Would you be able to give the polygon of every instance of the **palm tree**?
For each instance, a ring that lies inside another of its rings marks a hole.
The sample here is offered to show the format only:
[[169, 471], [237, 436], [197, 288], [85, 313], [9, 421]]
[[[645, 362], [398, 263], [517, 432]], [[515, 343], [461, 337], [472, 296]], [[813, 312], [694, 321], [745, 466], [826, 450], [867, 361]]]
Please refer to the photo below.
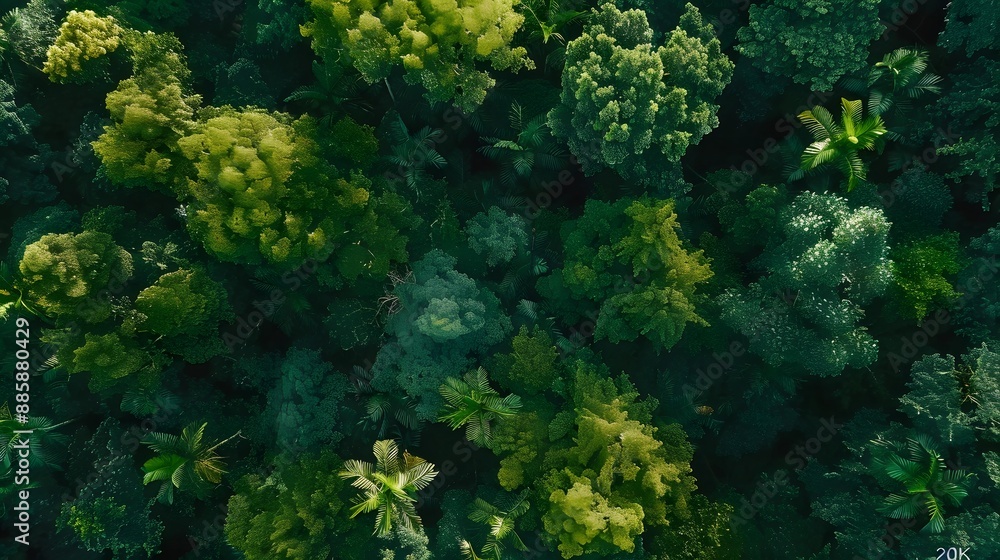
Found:
[[501, 165], [500, 179], [505, 186], [513, 186], [517, 180], [526, 179], [537, 169], [553, 170], [559, 168], [565, 155], [550, 133], [545, 114], [541, 114], [529, 119], [525, 117], [521, 106], [516, 102], [511, 105], [509, 116], [509, 123], [512, 133], [505, 138], [499, 137], [482, 137], [488, 144], [479, 148], [479, 151], [491, 159], [499, 161]]
[[439, 169], [445, 166], [447, 162], [443, 156], [437, 151], [437, 147], [446, 137], [443, 131], [426, 126], [412, 135], [400, 116], [396, 113], [394, 118], [390, 118], [389, 127], [389, 140], [391, 144], [391, 152], [385, 159], [398, 168], [390, 173], [394, 176], [403, 180], [408, 188], [415, 192], [419, 201], [422, 185], [431, 179], [427, 172], [428, 167]]
[[312, 67], [315, 83], [301, 86], [295, 90], [286, 98], [284, 102], [300, 102], [321, 115], [318, 121], [322, 126], [329, 126], [348, 109], [368, 112], [372, 107], [365, 99], [363, 82], [358, 74], [347, 74], [344, 68], [336, 64], [324, 64], [313, 60]]
[[68, 420], [55, 425], [49, 418], [38, 416], [32, 416], [23, 424], [12, 417], [7, 403], [3, 403], [0, 407], [0, 469], [8, 469], [17, 463], [17, 450], [13, 447], [22, 441], [23, 435], [15, 433], [15, 431], [32, 431], [31, 435], [27, 439], [32, 465], [49, 465], [55, 468], [59, 469], [60, 458], [52, 444], [64, 444], [68, 439], [66, 435], [52, 431], [72, 421]]
[[174, 488], [191, 491], [200, 498], [206, 494], [210, 484], [219, 484], [224, 473], [222, 457], [216, 454], [215, 450], [241, 433], [239, 432], [220, 442], [211, 445], [204, 440], [204, 433], [207, 423], [192, 423], [183, 429], [180, 436], [155, 432], [149, 434], [142, 442], [159, 454], [145, 462], [142, 467], [144, 474], [143, 483], [148, 484], [155, 481], [164, 481], [158, 493], [159, 500], [163, 503], [173, 504]]
[[528, 491], [524, 490], [517, 495], [503, 500], [498, 507], [478, 497], [472, 504], [472, 511], [469, 515], [469, 519], [478, 523], [484, 524], [489, 528], [486, 542], [478, 556], [468, 540], [462, 540], [459, 545], [465, 557], [469, 560], [502, 560], [505, 541], [509, 541], [514, 548], [521, 551], [528, 551], [527, 547], [515, 530], [516, 519], [525, 513], [530, 508], [527, 499]]
[[871, 115], [885, 115], [893, 109], [902, 110], [909, 108], [910, 101], [926, 93], [939, 94], [942, 77], [927, 71], [929, 58], [927, 50], [903, 47], [890, 52], [870, 69], [866, 78], [851, 77], [843, 79], [843, 87], [857, 94], [868, 94], [867, 110]]
[[490, 422], [515, 415], [521, 404], [520, 397], [512, 394], [502, 398], [489, 384], [488, 375], [484, 368], [480, 367], [475, 370], [468, 372], [463, 379], [448, 378], [439, 390], [446, 402], [445, 408], [442, 412], [439, 420], [447, 422], [453, 430], [465, 425], [467, 439], [481, 446], [488, 446], [492, 441], [492, 429]]
[[355, 460], [344, 461], [344, 469], [338, 474], [362, 492], [351, 509], [351, 519], [362, 513], [377, 511], [375, 523], [375, 534], [382, 536], [389, 534], [395, 522], [409, 529], [422, 525], [415, 509], [415, 493], [428, 486], [437, 474], [433, 465], [418, 457], [405, 453], [401, 458], [395, 440], [379, 440], [373, 446], [376, 464]]
[[866, 176], [864, 165], [859, 155], [859, 151], [878, 149], [880, 152], [883, 146], [881, 136], [887, 132], [882, 119], [879, 115], [863, 116], [862, 102], [858, 99], [853, 101], [842, 99], [842, 110], [841, 121], [838, 125], [829, 111], [821, 106], [802, 112], [798, 117], [807, 127], [815, 139], [803, 152], [799, 168], [789, 179], [794, 180], [801, 178], [807, 173], [828, 165], [840, 170], [848, 179], [848, 191], [853, 190]]
[[564, 6], [564, 0], [527, 0], [521, 4], [527, 12], [526, 26], [531, 28], [530, 38], [541, 38], [543, 44], [547, 44], [550, 38], [556, 38], [561, 44], [565, 44], [566, 40], [560, 31], [571, 22], [588, 16], [589, 12], [576, 10]]
[[388, 393], [377, 392], [372, 385], [373, 375], [370, 371], [358, 366], [353, 367], [352, 385], [349, 389], [356, 397], [365, 399], [364, 409], [365, 413], [357, 423], [363, 430], [375, 432], [377, 439], [385, 439], [390, 435], [406, 444], [419, 445], [423, 424], [416, 414], [416, 400], [409, 396], [396, 391]]
[[908, 438], [904, 444], [895, 444], [882, 439], [872, 442], [887, 450], [875, 458], [875, 466], [891, 478], [903, 484], [906, 489], [902, 492], [896, 492], [887, 497], [880, 511], [895, 519], [912, 519], [924, 513], [930, 518], [923, 530], [933, 533], [941, 533], [944, 528], [944, 507], [946, 503], [956, 506], [968, 495], [966, 485], [969, 474], [960, 469], [948, 469], [943, 458], [936, 450], [933, 442], [927, 436], [919, 435], [914, 438]]

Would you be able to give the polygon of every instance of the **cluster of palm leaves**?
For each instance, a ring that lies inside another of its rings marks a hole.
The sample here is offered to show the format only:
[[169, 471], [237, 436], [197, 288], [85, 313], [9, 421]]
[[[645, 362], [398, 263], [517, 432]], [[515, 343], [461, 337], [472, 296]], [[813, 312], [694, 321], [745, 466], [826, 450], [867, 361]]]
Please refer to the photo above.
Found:
[[490, 445], [493, 437], [492, 422], [513, 416], [521, 407], [520, 397], [512, 394], [503, 397], [489, 385], [488, 374], [484, 368], [480, 367], [467, 373], [462, 379], [448, 378], [440, 388], [440, 392], [446, 403], [439, 419], [454, 429], [466, 426], [466, 439], [482, 446]]
[[906, 47], [894, 50], [873, 66], [865, 77], [845, 77], [841, 83], [844, 88], [858, 95], [869, 94], [866, 105], [869, 114], [882, 116], [893, 112], [902, 113], [912, 108], [912, 101], [925, 94], [939, 94], [941, 77], [928, 71], [929, 56], [926, 50]]
[[415, 133], [411, 133], [402, 118], [397, 113], [388, 119], [388, 133], [391, 152], [385, 159], [396, 168], [390, 171], [400, 177], [408, 189], [412, 190], [419, 201], [422, 187], [433, 178], [428, 173], [429, 168], [442, 169], [447, 163], [446, 159], [436, 150], [445, 137], [443, 130], [425, 126]]
[[925, 515], [929, 520], [923, 530], [932, 533], [941, 533], [944, 529], [944, 505], [958, 506], [968, 494], [967, 486], [969, 474], [960, 469], [949, 469], [932, 440], [924, 435], [918, 435], [901, 444], [880, 440], [873, 441], [883, 451], [875, 459], [874, 464], [877, 469], [904, 486], [904, 491], [890, 493], [880, 511], [895, 519], [914, 519]]
[[0, 408], [0, 468], [5, 470], [11, 468], [16, 462], [16, 451], [13, 446], [19, 444], [23, 436], [15, 431], [31, 431], [28, 447], [33, 465], [46, 465], [58, 469], [61, 455], [57, 447], [64, 444], [69, 440], [66, 435], [53, 431], [70, 422], [70, 420], [55, 424], [46, 417], [38, 416], [30, 416], [27, 422], [23, 424], [12, 417], [8, 406], [5, 402]]
[[820, 105], [797, 115], [813, 136], [814, 140], [802, 154], [800, 168], [790, 176], [790, 180], [796, 180], [815, 170], [829, 166], [841, 172], [847, 179], [847, 190], [851, 191], [866, 179], [866, 170], [859, 153], [868, 150], [882, 150], [885, 146], [883, 136], [887, 131], [881, 116], [873, 114], [865, 116], [861, 100], [842, 99], [841, 121], [837, 123], [830, 111]]
[[478, 554], [470, 542], [464, 539], [460, 543], [460, 548], [465, 558], [469, 560], [502, 560], [505, 548], [508, 544], [518, 551], [527, 551], [528, 548], [515, 530], [515, 524], [517, 519], [529, 510], [530, 505], [527, 500], [528, 490], [524, 490], [517, 495], [503, 497], [497, 505], [492, 504], [480, 498], [476, 498], [472, 504], [472, 510], [468, 517], [471, 520], [487, 527], [486, 541]]
[[225, 472], [223, 459], [215, 451], [225, 443], [238, 436], [239, 432], [220, 442], [212, 444], [205, 440], [204, 435], [207, 423], [192, 423], [184, 428], [180, 436], [156, 432], [149, 433], [142, 442], [159, 454], [144, 463], [142, 467], [144, 473], [143, 484], [147, 485], [152, 482], [162, 482], [157, 497], [163, 503], [173, 504], [174, 489], [191, 492], [199, 498], [204, 497], [212, 485], [218, 484]]
[[494, 136], [485, 136], [481, 139], [487, 143], [478, 150], [489, 158], [498, 161], [501, 167], [499, 176], [503, 185], [510, 188], [519, 181], [529, 178], [536, 170], [555, 170], [561, 167], [566, 154], [550, 134], [545, 113], [527, 118], [521, 105], [515, 101], [510, 108], [508, 117], [510, 130], [500, 132]]
[[363, 513], [376, 511], [375, 534], [382, 536], [389, 534], [395, 524], [411, 529], [422, 525], [415, 508], [416, 499], [415, 494], [430, 484], [437, 474], [434, 466], [423, 459], [404, 452], [401, 457], [397, 444], [394, 440], [378, 440], [373, 446], [376, 463], [354, 460], [345, 460], [344, 469], [338, 474], [361, 492], [350, 509], [352, 518]]
[[813, 135], [814, 141], [803, 152], [799, 167], [789, 178], [796, 180], [817, 169], [831, 167], [840, 171], [848, 179], [847, 190], [851, 191], [866, 179], [866, 170], [859, 153], [866, 150], [883, 151], [886, 140], [902, 141], [907, 137], [903, 128], [888, 128], [883, 118], [903, 115], [912, 108], [912, 102], [923, 95], [940, 93], [941, 77], [929, 71], [929, 56], [925, 50], [912, 48], [899, 48], [889, 53], [871, 68], [865, 77], [846, 77], [839, 83], [843, 88], [859, 96], [867, 96], [867, 101], [841, 99], [843, 108], [839, 125], [824, 107], [815, 107], [800, 114], [799, 118]]
[[301, 86], [295, 90], [286, 98], [284, 102], [299, 102], [320, 115], [318, 122], [324, 126], [330, 126], [348, 110], [356, 112], [368, 112], [371, 108], [370, 103], [365, 100], [364, 91], [366, 87], [359, 74], [350, 74], [342, 65], [321, 63], [313, 60], [312, 68], [315, 82], [308, 85]]
[[358, 398], [362, 398], [366, 401], [364, 406], [365, 414], [357, 423], [363, 430], [374, 433], [379, 440], [391, 436], [407, 445], [418, 446], [423, 425], [416, 415], [416, 401], [408, 395], [397, 393], [382, 393], [375, 390], [372, 385], [373, 376], [371, 372], [356, 365], [353, 369], [351, 392]]

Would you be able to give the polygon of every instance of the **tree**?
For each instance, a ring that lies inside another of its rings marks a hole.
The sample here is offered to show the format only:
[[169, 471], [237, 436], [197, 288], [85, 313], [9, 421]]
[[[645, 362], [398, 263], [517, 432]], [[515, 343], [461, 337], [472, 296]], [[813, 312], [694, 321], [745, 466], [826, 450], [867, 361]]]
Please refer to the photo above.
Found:
[[109, 234], [85, 231], [81, 233], [47, 234], [37, 241], [28, 245], [20, 262], [21, 284], [28, 300], [43, 313], [61, 321], [76, 319], [89, 323], [101, 322], [111, 314], [111, 304], [105, 299], [95, 297], [99, 291], [107, 288], [111, 282], [124, 283], [132, 273], [132, 256], [116, 244]]
[[911, 107], [913, 100], [926, 93], [939, 94], [941, 90], [939, 84], [943, 78], [927, 71], [929, 58], [928, 51], [918, 48], [901, 47], [887, 54], [870, 69], [863, 88], [857, 87], [863, 85], [861, 80], [851, 81], [845, 78], [845, 85], [852, 86], [851, 89], [860, 94], [868, 90], [867, 111], [872, 115], [885, 115], [893, 111], [900, 112]]
[[225, 528], [226, 540], [249, 560], [285, 559], [290, 560], [310, 560], [329, 557], [334, 549], [343, 554], [346, 543], [344, 529], [348, 523], [346, 508], [339, 495], [345, 484], [338, 474], [344, 463], [331, 450], [323, 450], [318, 453], [306, 454], [293, 459], [286, 456], [276, 458], [276, 469], [268, 475], [250, 473], [236, 482], [234, 495], [229, 499]]
[[58, 349], [55, 355], [59, 364], [70, 374], [90, 372], [89, 389], [95, 393], [119, 391], [128, 388], [152, 388], [158, 383], [160, 370], [165, 364], [162, 356], [154, 349], [141, 347], [136, 339], [116, 331], [100, 334], [89, 332], [81, 334], [63, 331], [56, 331], [46, 335], [42, 340], [58, 343]]
[[31, 132], [41, 122], [41, 117], [30, 104], [17, 104], [15, 97], [15, 87], [0, 79], [0, 145], [3, 149], [3, 153], [0, 157], [0, 204], [12, 200], [21, 204], [42, 203], [52, 202], [56, 195], [55, 187], [45, 174], [46, 168], [55, 165], [49, 145], [38, 142]]
[[453, 430], [466, 425], [466, 439], [482, 446], [488, 446], [492, 440], [492, 427], [491, 422], [504, 420], [516, 414], [521, 405], [520, 398], [513, 394], [502, 397], [490, 386], [486, 370], [481, 367], [469, 372], [462, 379], [449, 377], [440, 388], [440, 392], [446, 403], [439, 420], [448, 423]]
[[105, 56], [115, 51], [121, 43], [122, 30], [113, 17], [99, 17], [92, 9], [81, 12], [73, 10], [68, 13], [65, 20], [59, 29], [59, 34], [54, 43], [48, 50], [43, 70], [53, 82], [89, 82], [103, 69], [87, 62], [96, 59], [108, 64]]
[[674, 518], [686, 516], [686, 502], [695, 487], [690, 466], [693, 450], [679, 424], [656, 428], [649, 424], [655, 402], [637, 403], [635, 389], [624, 379], [616, 383], [588, 364], [578, 362], [573, 394], [575, 429], [571, 431], [571, 441], [550, 450], [545, 457], [546, 472], [539, 483], [538, 490], [543, 510], [542, 520], [547, 533], [556, 542], [563, 558], [572, 558], [590, 552], [607, 555], [620, 551], [633, 552], [637, 536], [654, 527], [670, 525]]
[[792, 175], [792, 179], [800, 178], [807, 172], [811, 172], [821, 167], [832, 166], [846, 176], [848, 193], [867, 178], [864, 165], [859, 155], [859, 151], [881, 149], [881, 137], [887, 131], [880, 116], [874, 114], [867, 117], [863, 116], [862, 102], [842, 99], [841, 125], [835, 123], [830, 112], [821, 106], [802, 112], [798, 117], [809, 130], [815, 139], [805, 150], [801, 157], [800, 171]]
[[396, 442], [392, 440], [378, 440], [372, 447], [376, 458], [375, 464], [356, 460], [346, 460], [340, 476], [362, 492], [351, 509], [351, 517], [377, 510], [374, 532], [379, 535], [388, 535], [396, 523], [410, 530], [421, 523], [414, 506], [416, 500], [414, 494], [429, 485], [437, 474], [433, 465], [406, 452], [400, 458]]
[[653, 47], [653, 34], [643, 11], [637, 10], [621, 11], [610, 3], [601, 6], [587, 23], [582, 36], [567, 43], [561, 102], [547, 115], [553, 136], [565, 139], [588, 176], [609, 167], [625, 178], [657, 187], [676, 179], [674, 167], [690, 144], [696, 144], [718, 124], [714, 102], [731, 79], [733, 65], [723, 53], [710, 24], [705, 23], [697, 9], [690, 4], [663, 46]]
[[935, 534], [944, 530], [944, 505], [949, 504], [957, 507], [968, 494], [966, 486], [969, 475], [963, 469], [949, 469], [931, 439], [922, 435], [918, 435], [902, 444], [880, 440], [873, 442], [887, 451], [876, 457], [874, 465], [890, 477], [905, 486], [905, 491], [894, 493], [887, 497], [881, 511], [896, 519], [906, 519], [926, 515], [929, 519], [924, 529]]
[[984, 49], [996, 49], [998, 44], [996, 34], [992, 31], [1000, 20], [1000, 12], [995, 4], [987, 0], [955, 0], [948, 5], [945, 29], [939, 37], [938, 44], [952, 53], [964, 47], [965, 53], [970, 59], [978, 52]]
[[267, 378], [259, 380], [259, 384], [270, 388], [267, 392], [267, 405], [260, 415], [260, 420], [263, 424], [262, 442], [268, 444], [276, 441], [280, 446], [289, 450], [289, 455], [294, 456], [299, 452], [337, 443], [349, 429], [341, 424], [343, 414], [340, 410], [349, 385], [347, 377], [335, 371], [330, 363], [323, 361], [318, 351], [292, 347], [279, 363], [267, 368]]
[[519, 390], [526, 394], [537, 394], [543, 391], [554, 389], [560, 380], [561, 373], [558, 363], [558, 353], [549, 334], [537, 325], [530, 330], [523, 325], [511, 341], [511, 353], [495, 356], [494, 376], [501, 386], [509, 390]]
[[825, 1], [769, 0], [762, 4], [750, 6], [750, 24], [738, 31], [738, 51], [751, 59], [757, 67], [769, 73], [792, 78], [796, 83], [807, 84], [817, 91], [830, 91], [841, 76], [860, 70], [865, 63], [869, 43], [880, 36], [884, 29], [879, 16], [879, 0], [831, 0]]
[[496, 83], [489, 73], [477, 69], [476, 63], [489, 62], [495, 70], [513, 72], [534, 67], [524, 47], [511, 47], [512, 38], [525, 20], [515, 9], [513, 0], [453, 0], [442, 3], [430, 3], [411, 0], [340, 0], [333, 2], [309, 1], [313, 19], [302, 27], [302, 34], [312, 38], [314, 51], [329, 62], [340, 60], [341, 51], [369, 83], [386, 80], [395, 67], [402, 66], [407, 83], [422, 85], [428, 92], [424, 95], [430, 102], [453, 101], [463, 112], [470, 113], [485, 99], [486, 91]]
[[[67, 436], [53, 430], [64, 425], [70, 421], [56, 424], [44, 416], [29, 416], [27, 422], [20, 422], [10, 414], [10, 403], [4, 402], [0, 407], [0, 470], [5, 471], [17, 466], [18, 446], [27, 444], [32, 462], [32, 466], [48, 466], [58, 468], [61, 458], [57, 447], [67, 443]], [[28, 431], [29, 435], [15, 433], [15, 431]]]
[[213, 484], [219, 484], [224, 473], [222, 457], [216, 454], [216, 449], [238, 435], [238, 433], [223, 441], [212, 444], [203, 439], [207, 423], [192, 423], [184, 428], [180, 436], [156, 432], [150, 432], [142, 442], [159, 454], [145, 462], [142, 467], [144, 473], [143, 484], [162, 481], [158, 494], [160, 502], [173, 504], [174, 489], [193, 492], [198, 498], [203, 498]]
[[329, 257], [346, 221], [362, 213], [369, 196], [370, 182], [358, 173], [341, 173], [320, 159], [319, 146], [314, 139], [315, 123], [310, 117], [302, 117], [293, 123], [288, 116], [251, 109], [242, 110], [224, 109], [204, 109], [200, 115], [203, 121], [197, 132], [177, 140], [179, 149], [195, 168], [196, 174], [178, 192], [179, 198], [191, 200], [187, 212], [187, 229], [211, 253], [222, 260], [245, 264], [265, 263], [293, 268], [311, 258], [321, 261]]
[[484, 255], [488, 265], [493, 266], [508, 263], [525, 250], [528, 243], [527, 221], [521, 216], [508, 214], [496, 206], [491, 206], [487, 212], [481, 212], [472, 217], [467, 223], [466, 228], [470, 246], [478, 255]]
[[935, 354], [924, 357], [911, 366], [911, 380], [907, 385], [910, 391], [899, 399], [899, 409], [909, 417], [916, 430], [950, 446], [964, 446], [975, 442], [972, 417], [962, 411], [962, 405], [967, 397], [963, 396], [954, 357]]
[[559, 168], [563, 161], [563, 152], [556, 143], [551, 134], [544, 114], [528, 118], [519, 103], [515, 102], [510, 106], [509, 121], [510, 133], [502, 136], [484, 136], [483, 141], [488, 143], [477, 150], [491, 159], [498, 161], [501, 167], [499, 175], [503, 185], [509, 187], [514, 186], [517, 181], [529, 179], [536, 170], [554, 170]]
[[189, 93], [190, 72], [184, 61], [182, 44], [172, 35], [139, 34], [132, 32], [126, 45], [131, 53], [134, 76], [120, 82], [117, 88], [108, 94], [106, 104], [113, 124], [104, 127], [104, 132], [93, 144], [94, 151], [100, 157], [103, 171], [113, 183], [127, 187], [152, 185], [171, 188], [188, 174], [187, 161], [180, 152], [177, 143], [179, 139], [192, 133], [196, 127], [195, 113], [201, 103], [201, 96]]
[[103, 457], [94, 465], [100, 477], [88, 478], [88, 483], [81, 488], [74, 500], [64, 502], [56, 519], [56, 526], [60, 529], [70, 529], [84, 549], [93, 552], [102, 552], [109, 550], [120, 557], [137, 558], [154, 558], [159, 552], [163, 524], [151, 516], [150, 503], [143, 494], [139, 478], [129, 456], [120, 455], [109, 458]]
[[[62, 13], [61, 7], [54, 0], [31, 0], [24, 5], [13, 9], [4, 16], [3, 27], [10, 51], [28, 66], [38, 70], [42, 69], [47, 57], [47, 51], [54, 43], [60, 31], [60, 25], [58, 21]], [[5, 61], [8, 57], [6, 51], [3, 55]]]
[[504, 560], [505, 541], [509, 541], [509, 545], [520, 551], [528, 551], [527, 547], [517, 533], [515, 528], [516, 520], [528, 511], [530, 504], [527, 499], [528, 491], [522, 491], [516, 495], [503, 497], [499, 505], [494, 505], [480, 498], [476, 498], [471, 505], [471, 512], [468, 516], [470, 520], [488, 526], [486, 541], [478, 555], [471, 543], [465, 540], [461, 541], [461, 548], [466, 558], [470, 560]]
[[958, 333], [978, 344], [1000, 338], [1000, 289], [996, 282], [989, 281], [994, 257], [1000, 254], [1000, 227], [993, 227], [981, 236], [970, 240], [965, 248], [968, 259], [960, 273], [956, 285], [962, 288], [963, 293], [957, 315]]
[[995, 341], [972, 349], [964, 360], [970, 371], [969, 380], [970, 387], [968, 398], [973, 401], [976, 406], [974, 414], [976, 426], [982, 430], [980, 439], [992, 442], [1000, 442], [1000, 394], [1000, 354], [995, 350], [996, 345]]
[[860, 323], [864, 315], [863, 306], [884, 293], [893, 280], [887, 242], [890, 225], [880, 210], [869, 207], [851, 210], [844, 199], [830, 195], [807, 192], [800, 195], [780, 213], [776, 222], [782, 230], [757, 261], [767, 274], [745, 289], [729, 289], [718, 298], [723, 320], [750, 339], [749, 350], [761, 356], [772, 366], [788, 363], [797, 364], [815, 375], [825, 376], [838, 375], [846, 366], [863, 367], [876, 359], [877, 343]]
[[203, 270], [196, 268], [191, 270], [183, 269], [163, 274], [150, 286], [142, 290], [135, 299], [135, 309], [145, 317], [137, 329], [159, 336], [166, 350], [183, 356], [188, 363], [199, 363], [223, 351], [223, 345], [218, 333], [218, 322], [232, 318], [232, 313], [224, 286], [214, 280]]
[[448, 376], [457, 376], [468, 370], [469, 354], [487, 352], [506, 337], [511, 328], [510, 320], [502, 311], [499, 300], [487, 288], [482, 288], [471, 278], [455, 269], [456, 259], [435, 248], [412, 265], [412, 275], [395, 286], [392, 296], [398, 298], [399, 308], [386, 322], [386, 331], [396, 339], [380, 351], [373, 369], [373, 387], [384, 392], [403, 391], [417, 401], [417, 417], [424, 420], [436, 419], [443, 403], [438, 390]]
[[920, 321], [934, 308], [947, 308], [960, 294], [956, 292], [948, 278], [960, 271], [960, 254], [958, 233], [952, 232], [927, 236], [895, 247], [892, 254], [895, 302], [904, 316]]
[[885, 206], [885, 212], [892, 224], [891, 234], [900, 238], [923, 235], [928, 231], [936, 230], [941, 226], [944, 216], [953, 207], [954, 199], [942, 176], [918, 167], [913, 167], [903, 172], [893, 185], [889, 199], [892, 203]]
[[641, 335], [653, 342], [657, 349], [669, 349], [679, 341], [687, 323], [708, 325], [695, 311], [697, 286], [713, 276], [708, 262], [701, 251], [689, 251], [679, 235], [680, 227], [673, 200], [624, 199], [611, 204], [595, 200], [588, 201], [582, 216], [563, 225], [561, 233], [565, 246], [565, 260], [562, 268], [539, 280], [537, 286], [540, 293], [565, 307], [570, 322], [582, 317], [586, 310], [580, 308], [579, 302], [591, 302], [599, 307], [594, 338], [617, 342], [634, 340]]
[[497, 477], [500, 486], [506, 490], [511, 491], [529, 484], [538, 479], [542, 471], [542, 464], [545, 452], [552, 444], [550, 437], [550, 426], [554, 419], [555, 413], [553, 405], [543, 398], [529, 396], [525, 401], [524, 411], [497, 425], [489, 448], [501, 459]]
[[935, 123], [948, 128], [949, 142], [938, 150], [938, 154], [958, 156], [945, 174], [946, 178], [959, 185], [969, 201], [981, 201], [984, 211], [989, 209], [991, 192], [996, 188], [1000, 172], [1000, 145], [996, 140], [1000, 127], [1000, 117], [995, 113], [1000, 104], [1000, 85], [987, 77], [1000, 69], [1000, 61], [981, 56], [974, 64], [961, 65], [949, 75], [950, 86], [929, 111]]

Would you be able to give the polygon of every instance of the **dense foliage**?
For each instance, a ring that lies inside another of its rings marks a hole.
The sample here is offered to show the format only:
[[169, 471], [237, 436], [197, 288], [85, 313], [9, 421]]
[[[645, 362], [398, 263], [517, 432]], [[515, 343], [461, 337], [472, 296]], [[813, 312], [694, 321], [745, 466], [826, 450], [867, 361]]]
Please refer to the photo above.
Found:
[[1000, 558], [1000, 115], [1000, 7], [988, 0], [212, 0], [23, 0], [6, 3], [0, 23], [0, 343], [8, 376], [0, 386], [0, 558], [58, 560], [569, 560], [939, 560]]

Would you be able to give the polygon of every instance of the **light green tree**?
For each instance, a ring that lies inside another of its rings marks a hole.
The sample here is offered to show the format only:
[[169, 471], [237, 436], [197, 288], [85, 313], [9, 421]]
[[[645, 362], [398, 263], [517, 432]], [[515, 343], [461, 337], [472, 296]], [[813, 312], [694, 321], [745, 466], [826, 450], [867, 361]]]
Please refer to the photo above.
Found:
[[162, 482], [157, 496], [164, 503], [173, 503], [174, 489], [193, 492], [199, 498], [205, 497], [212, 486], [219, 483], [224, 473], [224, 461], [215, 451], [221, 446], [240, 434], [239, 432], [220, 442], [210, 443], [203, 438], [207, 423], [192, 423], [184, 428], [180, 436], [151, 431], [142, 442], [158, 454], [144, 463], [142, 469], [144, 473], [143, 484], [147, 485], [153, 482]]
[[840, 123], [836, 123], [831, 113], [820, 105], [797, 116], [809, 130], [815, 140], [803, 151], [799, 171], [790, 177], [793, 180], [803, 177], [807, 173], [825, 167], [832, 167], [847, 177], [847, 192], [851, 191], [866, 179], [866, 170], [858, 152], [870, 150], [881, 150], [884, 135], [887, 131], [881, 117], [875, 114], [864, 117], [861, 100], [851, 101], [842, 98], [842, 111]]
[[452, 101], [465, 112], [470, 113], [485, 99], [486, 91], [496, 83], [488, 72], [478, 69], [478, 65], [488, 63], [496, 70], [513, 72], [534, 67], [524, 48], [511, 46], [512, 40], [525, 18], [514, 9], [514, 0], [450, 0], [431, 2], [412, 0], [309, 0], [313, 18], [302, 27], [303, 35], [312, 38], [314, 51], [330, 63], [344, 58], [358, 70], [369, 83], [385, 80], [396, 66], [402, 66], [407, 83], [423, 85], [428, 101]]
[[488, 375], [484, 368], [480, 367], [467, 373], [463, 379], [448, 378], [440, 388], [440, 392], [446, 404], [439, 418], [453, 429], [466, 426], [466, 439], [482, 446], [487, 446], [492, 442], [493, 427], [491, 422], [504, 420], [516, 414], [521, 406], [520, 397], [512, 394], [503, 397], [489, 385]]
[[186, 168], [189, 164], [178, 149], [177, 140], [192, 133], [196, 127], [195, 113], [201, 103], [201, 97], [189, 91], [189, 73], [182, 54], [183, 47], [173, 35], [129, 32], [127, 46], [131, 53], [134, 76], [120, 82], [117, 88], [108, 94], [105, 102], [113, 124], [104, 127], [104, 133], [92, 144], [95, 152], [101, 159], [103, 171], [114, 184], [127, 187], [144, 186], [158, 186], [166, 190], [182, 182], [189, 172]]
[[107, 63], [105, 56], [113, 52], [120, 46], [123, 30], [112, 17], [101, 17], [91, 10], [79, 11], [71, 10], [59, 30], [59, 34], [55, 42], [48, 50], [43, 70], [53, 82], [90, 81], [96, 72], [91, 61], [96, 59]]
[[395, 523], [411, 530], [422, 523], [415, 509], [415, 493], [428, 486], [437, 474], [433, 465], [406, 452], [401, 457], [395, 440], [379, 440], [372, 446], [376, 460], [374, 464], [357, 460], [346, 460], [340, 476], [361, 492], [351, 509], [352, 518], [362, 513], [377, 512], [375, 522], [375, 534], [384, 536], [391, 532]]
[[702, 252], [687, 249], [680, 236], [680, 228], [672, 200], [643, 199], [636, 200], [623, 199], [612, 204], [595, 200], [588, 201], [582, 217], [564, 224], [561, 234], [565, 244], [565, 259], [562, 268], [539, 280], [538, 288], [541, 294], [564, 307], [568, 320], [575, 321], [588, 310], [578, 304], [582, 301], [599, 308], [595, 337], [616, 342], [634, 340], [639, 336], [647, 337], [659, 349], [668, 349], [679, 341], [687, 323], [708, 324], [696, 311], [697, 286], [711, 278], [712, 272]]
[[81, 233], [47, 234], [37, 241], [27, 246], [19, 265], [22, 289], [27, 300], [43, 313], [60, 321], [79, 319], [88, 323], [100, 322], [111, 315], [111, 303], [105, 298], [94, 297], [102, 290], [108, 289], [112, 283], [123, 284], [132, 275], [132, 256], [116, 244], [109, 234], [85, 231]]

